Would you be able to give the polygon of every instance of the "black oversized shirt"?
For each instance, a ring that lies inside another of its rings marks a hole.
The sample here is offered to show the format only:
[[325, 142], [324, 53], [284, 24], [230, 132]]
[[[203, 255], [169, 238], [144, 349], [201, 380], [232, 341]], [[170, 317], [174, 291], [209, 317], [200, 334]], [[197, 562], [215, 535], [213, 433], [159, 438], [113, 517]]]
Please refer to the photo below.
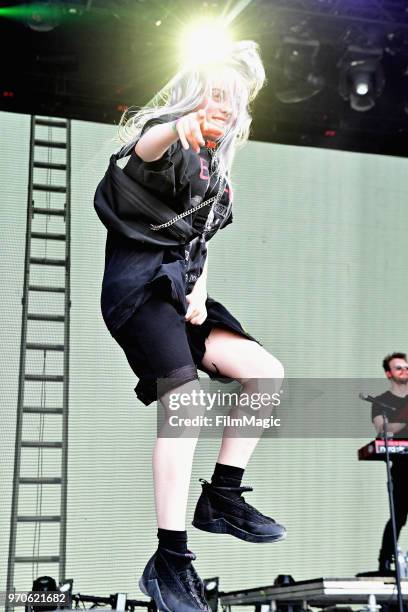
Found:
[[[190, 293], [203, 270], [207, 254], [207, 243], [220, 228], [232, 223], [232, 192], [227, 180], [219, 177], [212, 159], [214, 153], [203, 146], [198, 155], [191, 148], [185, 151], [178, 140], [158, 161], [144, 162], [133, 149], [128, 162], [123, 171], [138, 184], [148, 189], [178, 214], [219, 193], [219, 201], [210, 205], [208, 215], [200, 235], [187, 244], [170, 247], [152, 247], [129, 239], [109, 229], [106, 242], [105, 265], [101, 299], [102, 314], [109, 330], [114, 334], [124, 323], [154, 292], [172, 303], [180, 313], [185, 314], [187, 307], [186, 295]], [[144, 128], [172, 119], [167, 116], [150, 121]], [[185, 218], [194, 223], [195, 213]]]

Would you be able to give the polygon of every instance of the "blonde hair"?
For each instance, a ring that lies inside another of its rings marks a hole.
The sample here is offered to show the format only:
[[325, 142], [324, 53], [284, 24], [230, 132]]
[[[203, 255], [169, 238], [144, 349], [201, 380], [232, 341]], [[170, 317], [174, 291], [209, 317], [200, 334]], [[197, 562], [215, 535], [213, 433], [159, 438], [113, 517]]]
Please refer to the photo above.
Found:
[[226, 171], [230, 169], [236, 149], [247, 141], [251, 122], [250, 105], [265, 82], [265, 71], [260, 57], [258, 45], [252, 41], [241, 41], [232, 44], [230, 51], [226, 57], [215, 63], [199, 67], [187, 67], [179, 71], [171, 80], [153, 99], [148, 105], [140, 109], [127, 111], [122, 117], [119, 127], [119, 138], [123, 143], [122, 152], [129, 151], [138, 139], [147, 121], [165, 115], [182, 116], [196, 110], [205, 98], [210, 96], [214, 79], [221, 76], [225, 84], [232, 106], [233, 121], [221, 140], [217, 151], [219, 160]]

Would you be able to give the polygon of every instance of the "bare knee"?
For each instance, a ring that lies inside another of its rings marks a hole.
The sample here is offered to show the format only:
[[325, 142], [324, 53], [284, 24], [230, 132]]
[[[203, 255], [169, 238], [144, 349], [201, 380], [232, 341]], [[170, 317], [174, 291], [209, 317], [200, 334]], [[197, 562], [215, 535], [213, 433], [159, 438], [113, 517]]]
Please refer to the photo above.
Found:
[[254, 360], [250, 369], [248, 369], [251, 378], [258, 378], [283, 380], [285, 375], [283, 364], [275, 357], [264, 349], [260, 347], [259, 353]]
[[284, 367], [280, 360], [273, 356], [274, 355], [269, 355], [270, 359], [270, 363], [268, 364], [268, 368], [272, 373], [271, 377], [283, 380], [285, 374]]

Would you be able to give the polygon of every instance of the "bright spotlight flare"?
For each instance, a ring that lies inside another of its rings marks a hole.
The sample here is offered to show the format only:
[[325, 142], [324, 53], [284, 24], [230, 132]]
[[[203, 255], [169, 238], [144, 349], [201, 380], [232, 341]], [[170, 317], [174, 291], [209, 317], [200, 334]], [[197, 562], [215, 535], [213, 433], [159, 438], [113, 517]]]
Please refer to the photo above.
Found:
[[184, 67], [202, 66], [209, 64], [213, 64], [223, 60], [230, 53], [233, 41], [225, 19], [219, 18], [202, 20], [187, 27], [181, 38], [180, 51], [180, 64]]
[[[217, 18], [209, 19], [202, 19], [186, 28], [181, 36], [181, 41], [179, 47], [179, 62], [181, 70], [187, 70], [195, 66], [200, 66], [216, 64], [226, 58], [231, 50], [233, 43], [233, 39], [229, 29], [230, 25], [252, 2], [252, 0], [238, 0], [238, 2], [225, 14]], [[147, 105], [154, 105], [158, 99], [165, 97], [172, 81], [170, 80]]]

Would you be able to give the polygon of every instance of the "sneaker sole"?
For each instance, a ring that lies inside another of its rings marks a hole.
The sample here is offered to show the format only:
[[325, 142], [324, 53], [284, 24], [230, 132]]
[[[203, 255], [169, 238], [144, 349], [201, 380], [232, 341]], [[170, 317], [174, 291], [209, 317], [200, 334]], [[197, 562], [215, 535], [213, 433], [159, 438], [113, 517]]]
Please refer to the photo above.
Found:
[[244, 530], [237, 527], [223, 518], [219, 518], [209, 522], [204, 523], [195, 521], [191, 522], [193, 526], [200, 530], [212, 533], [227, 534], [234, 536], [245, 541], [259, 543], [276, 542], [285, 539], [287, 536], [286, 530], [281, 534], [275, 536], [267, 535], [252, 534]]
[[142, 577], [139, 581], [139, 588], [143, 594], [153, 599], [155, 604], [157, 608], [157, 612], [176, 612], [169, 609], [165, 604], [162, 598], [160, 589], [158, 583], [157, 579], [152, 579], [148, 581], [148, 585], [146, 587]]

